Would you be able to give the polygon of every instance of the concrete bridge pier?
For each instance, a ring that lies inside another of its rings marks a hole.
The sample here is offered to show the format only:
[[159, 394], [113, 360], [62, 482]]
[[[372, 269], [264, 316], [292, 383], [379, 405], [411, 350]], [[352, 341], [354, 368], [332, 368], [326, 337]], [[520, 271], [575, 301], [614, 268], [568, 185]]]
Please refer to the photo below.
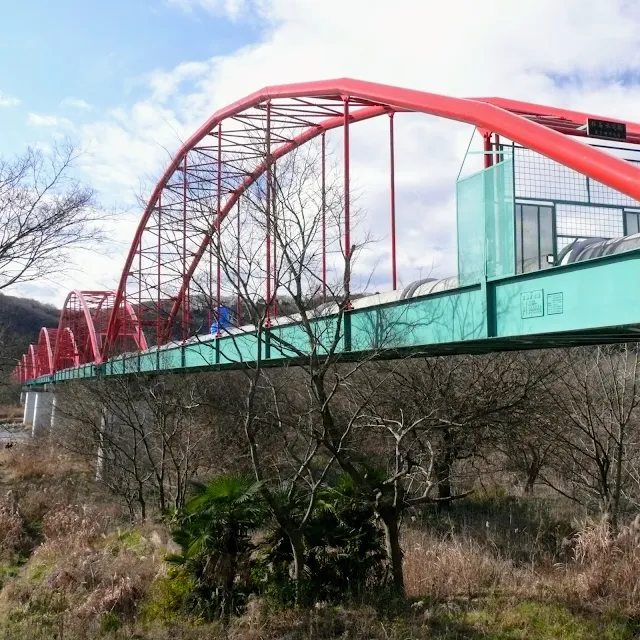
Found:
[[24, 404], [23, 425], [33, 425], [34, 415], [34, 411], [36, 402], [37, 392], [33, 391], [23, 392], [24, 398]]
[[23, 425], [32, 427], [32, 436], [51, 428], [55, 428], [57, 424], [56, 409], [58, 400], [54, 391], [50, 388], [46, 388], [36, 390], [32, 389], [21, 392], [21, 401], [24, 405], [23, 421]]
[[34, 393], [36, 397], [34, 404], [32, 427], [32, 437], [48, 429], [52, 426], [52, 421], [55, 393], [47, 391], [39, 391]]

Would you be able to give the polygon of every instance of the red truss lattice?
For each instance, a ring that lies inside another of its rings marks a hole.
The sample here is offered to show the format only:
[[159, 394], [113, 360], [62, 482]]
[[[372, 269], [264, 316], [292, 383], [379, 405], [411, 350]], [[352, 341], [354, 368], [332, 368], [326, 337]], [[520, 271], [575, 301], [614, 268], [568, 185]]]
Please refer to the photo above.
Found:
[[115, 293], [110, 291], [73, 291], [68, 296], [64, 305], [57, 333], [56, 347], [54, 355], [55, 370], [94, 362], [98, 363], [102, 361], [102, 355], [109, 322], [112, 316], [115, 320], [116, 334], [116, 344], [120, 351], [147, 349], [147, 343], [134, 311], [126, 301], [114, 314]]
[[[58, 328], [41, 328], [37, 345], [31, 345], [14, 372], [14, 378], [21, 382], [67, 368], [95, 362], [101, 362], [101, 350], [106, 339], [108, 324], [114, 309], [115, 291], [72, 291], [65, 301]], [[147, 343], [134, 311], [129, 304], [124, 304], [116, 315], [119, 327], [115, 347], [121, 351], [134, 351], [146, 349]]]
[[37, 376], [52, 374], [55, 370], [55, 364], [54, 355], [56, 343], [57, 329], [51, 329], [42, 327], [40, 331], [39, 337], [36, 350], [37, 360]]

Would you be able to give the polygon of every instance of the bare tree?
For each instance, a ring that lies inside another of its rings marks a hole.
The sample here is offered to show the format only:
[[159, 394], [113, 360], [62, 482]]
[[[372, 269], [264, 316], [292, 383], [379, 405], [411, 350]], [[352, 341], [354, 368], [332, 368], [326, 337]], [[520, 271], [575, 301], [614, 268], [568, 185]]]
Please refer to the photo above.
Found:
[[571, 349], [562, 352], [563, 374], [558, 382], [547, 389], [558, 410], [558, 418], [563, 424], [553, 432], [559, 443], [554, 466], [557, 474], [543, 473], [546, 483], [567, 497], [588, 507], [596, 506], [610, 518], [612, 526], [616, 529], [624, 501], [638, 505], [637, 465], [640, 458], [640, 355], [637, 344], [619, 346], [615, 345], [592, 348]]
[[511, 421], [509, 425], [501, 424], [499, 429], [494, 432], [488, 447], [484, 447], [487, 457], [494, 455], [497, 459], [493, 461], [498, 470], [512, 474], [525, 495], [532, 495], [536, 484], [545, 484], [543, 477], [552, 471], [560, 450], [560, 436], [564, 427], [564, 421], [560, 418], [556, 403], [546, 391], [562, 372], [561, 362], [552, 351], [549, 355], [552, 370], [550, 375], [539, 384], [531, 388], [527, 398], [523, 399], [522, 410], [518, 412], [518, 419]]
[[208, 417], [202, 406], [197, 377], [166, 376], [161, 379], [153, 379], [142, 376], [132, 377], [72, 384], [62, 390], [56, 410], [58, 421], [63, 423], [50, 434], [61, 446], [91, 459], [97, 459], [96, 479], [125, 500], [133, 515], [137, 512], [144, 520], [151, 507], [162, 512], [182, 506], [190, 481], [197, 475], [204, 475], [213, 468], [216, 455], [211, 451], [212, 441]]
[[434, 456], [433, 473], [437, 494], [444, 504], [452, 495], [452, 479], [454, 466], [458, 461], [472, 458], [493, 447], [499, 438], [527, 420], [530, 415], [530, 405], [535, 393], [543, 390], [542, 383], [554, 374], [554, 362], [547, 354], [501, 353], [482, 356], [440, 357], [408, 362], [394, 372], [396, 393], [392, 399], [393, 407], [402, 407], [409, 416], [426, 420], [422, 428], [429, 427], [430, 446]]
[[[316, 433], [317, 420], [308, 406], [292, 408], [291, 383], [301, 381], [300, 373], [315, 386], [325, 376], [330, 362], [337, 352], [350, 292], [350, 270], [356, 246], [345, 249], [340, 232], [343, 209], [343, 198], [336, 175], [320, 175], [318, 146], [308, 145], [290, 154], [246, 198], [240, 238], [230, 234], [231, 242], [226, 244], [216, 238], [216, 252], [219, 256], [223, 272], [245, 312], [255, 325], [259, 343], [266, 340], [274, 351], [300, 358], [305, 363], [302, 370], [287, 377], [266, 375], [260, 358], [253, 369], [246, 369], [247, 381], [244, 430], [255, 475], [263, 484], [263, 494], [281, 528], [289, 538], [293, 554], [293, 576], [297, 583], [303, 571], [302, 534], [312, 514], [318, 490], [335, 459], [333, 453], [317, 468], [317, 456], [322, 444]], [[265, 482], [272, 461], [264, 456], [261, 444], [274, 425], [282, 446], [276, 486]], [[280, 311], [294, 313], [299, 327], [291, 338], [284, 332], [272, 329], [277, 304], [289, 306]], [[323, 282], [321, 234], [329, 255], [337, 256], [337, 275], [333, 282]], [[329, 322], [318, 316], [316, 307], [323, 299], [336, 301], [337, 313]], [[307, 491], [306, 506], [301, 512], [292, 509], [297, 490], [302, 484]], [[273, 491], [284, 482], [288, 486], [284, 501]], [[266, 251], [274, 251], [265, 261], [265, 237], [269, 238]], [[315, 397], [314, 405], [325, 404]], [[266, 291], [255, 290], [266, 285]]]
[[[246, 364], [244, 371], [247, 380], [242, 411], [244, 429], [255, 475], [262, 483], [262, 492], [275, 517], [290, 539], [294, 558], [293, 576], [298, 579], [303, 565], [301, 536], [313, 510], [316, 492], [335, 464], [351, 478], [365, 499], [374, 505], [386, 533], [388, 558], [395, 586], [402, 591], [404, 587], [398, 518], [409, 502], [395, 499], [390, 489], [399, 487], [406, 477], [405, 469], [391, 468], [387, 475], [372, 472], [358, 440], [366, 432], [367, 412], [390, 372], [383, 372], [363, 394], [350, 393], [358, 373], [383, 349], [393, 347], [401, 330], [406, 337], [412, 329], [401, 311], [376, 310], [359, 323], [357, 333], [352, 333], [352, 302], [366, 291], [368, 277], [355, 293], [352, 289], [356, 258], [371, 239], [365, 234], [347, 247], [344, 231], [349, 203], [352, 226], [361, 215], [345, 198], [342, 181], [337, 174], [323, 172], [319, 147], [309, 144], [290, 153], [246, 194], [234, 220], [221, 223], [219, 233], [213, 232], [213, 260], [219, 261], [224, 290], [232, 294], [253, 326], [247, 329], [256, 343], [297, 362], [298, 370], [275, 374], [265, 368], [261, 348], [255, 361]], [[276, 500], [274, 479], [306, 488], [306, 507], [292, 519], [291, 511]], [[273, 457], [263, 444], [271, 435], [281, 446], [280, 456]], [[243, 360], [243, 334], [232, 333], [238, 360]], [[359, 357], [343, 358], [350, 351], [360, 351]], [[414, 432], [423, 420], [419, 419], [409, 431]], [[434, 318], [422, 318], [420, 324], [429, 324]], [[201, 283], [202, 294], [206, 296], [206, 282]], [[215, 214], [215, 207], [210, 207], [208, 218]], [[394, 439], [391, 451], [398, 450]]]
[[[354, 293], [351, 286], [357, 256], [370, 237], [346, 247], [344, 229], [347, 206], [340, 177], [321, 171], [320, 150], [311, 143], [291, 152], [246, 192], [233, 218], [219, 220], [219, 228], [212, 230], [212, 263], [220, 264], [220, 291], [238, 305], [237, 323], [252, 322], [244, 333], [219, 331], [228, 348], [230, 338], [235, 346], [236, 360], [245, 362], [246, 385], [240, 394], [242, 422], [255, 475], [262, 482], [263, 494], [277, 521], [289, 536], [294, 554], [294, 576], [300, 576], [302, 558], [298, 543], [308, 514], [312, 513], [316, 491], [334, 464], [351, 477], [365, 499], [374, 505], [385, 532], [389, 565], [397, 590], [404, 588], [399, 526], [402, 513], [409, 507], [433, 501], [444, 503], [456, 498], [451, 489], [452, 467], [457, 460], [474, 455], [496, 421], [516, 421], [528, 391], [541, 374], [512, 358], [425, 360], [422, 366], [407, 362], [387, 367], [367, 366], [382, 350], [394, 346], [401, 333], [405, 339], [413, 330], [401, 309], [377, 309], [355, 316], [351, 305], [367, 284]], [[307, 488], [307, 508], [295, 521], [275, 498], [275, 487], [283, 480]], [[265, 367], [264, 352], [285, 357], [300, 367], [294, 372], [274, 374]], [[216, 207], [206, 196], [199, 199], [202, 220], [215, 219]], [[204, 298], [212, 293], [206, 279], [196, 281]], [[447, 319], [430, 317], [411, 320], [421, 326]], [[279, 452], [269, 448], [269, 438], [282, 444]], [[256, 345], [253, 349], [247, 363], [247, 344]], [[357, 317], [357, 331], [352, 332], [352, 318]], [[327, 253], [333, 266], [326, 270]], [[396, 397], [388, 395], [392, 386]]]
[[[355, 362], [337, 371], [334, 366], [350, 337], [349, 309], [353, 296], [351, 281], [355, 257], [370, 240], [365, 234], [360, 241], [344, 245], [345, 203], [343, 185], [336, 171], [321, 170], [319, 146], [312, 143], [290, 152], [244, 195], [234, 220], [226, 220], [212, 237], [212, 260], [220, 264], [222, 290], [238, 303], [237, 323], [247, 320], [254, 326], [247, 328], [253, 340], [275, 354], [296, 359], [300, 368], [273, 373], [266, 371], [261, 348], [257, 350], [257, 361], [246, 364], [240, 402], [235, 408], [242, 417], [242, 426], [255, 476], [261, 483], [263, 497], [291, 544], [293, 558], [292, 575], [297, 582], [303, 574], [303, 532], [313, 512], [318, 490], [335, 463], [352, 476], [360, 475], [342, 444], [345, 433], [338, 421], [335, 404], [341, 388], [363, 362]], [[200, 198], [203, 221], [215, 215], [215, 204]], [[244, 336], [232, 333], [238, 361], [243, 359]], [[361, 213], [351, 204], [351, 224], [354, 228]], [[206, 276], [199, 282], [203, 298], [207, 296]], [[281, 449], [275, 453], [269, 446], [270, 439], [279, 443]], [[306, 506], [300, 509], [300, 490], [304, 491]], [[227, 402], [228, 394], [217, 402]], [[379, 334], [376, 342], [384, 342]]]
[[468, 490], [453, 491], [454, 470], [456, 463], [482, 455], [495, 448], [495, 435], [519, 422], [525, 412], [527, 395], [549, 375], [550, 368], [544, 357], [534, 358], [520, 354], [500, 354], [480, 357], [446, 357], [401, 360], [391, 364], [377, 363], [361, 367], [341, 392], [344, 416], [340, 422], [345, 426], [342, 437], [342, 448], [355, 467], [359, 484], [365, 489], [369, 500], [374, 501], [385, 531], [390, 566], [396, 587], [402, 590], [404, 581], [399, 526], [407, 509], [430, 503], [445, 505], [468, 494]]
[[103, 216], [97, 205], [94, 189], [84, 185], [72, 175], [79, 156], [78, 151], [70, 142], [54, 147], [49, 154], [30, 148], [20, 156], [12, 160], [0, 159], [0, 290], [21, 282], [30, 281], [69, 269], [71, 251], [80, 248], [88, 248], [102, 237], [97, 223]]

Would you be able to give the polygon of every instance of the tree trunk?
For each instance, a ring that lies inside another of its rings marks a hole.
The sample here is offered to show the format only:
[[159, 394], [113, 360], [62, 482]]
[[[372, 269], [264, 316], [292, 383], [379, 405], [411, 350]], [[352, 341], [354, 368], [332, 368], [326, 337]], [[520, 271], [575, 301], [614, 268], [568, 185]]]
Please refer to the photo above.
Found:
[[140, 482], [139, 484], [137, 494], [137, 500], [140, 507], [141, 516], [141, 520], [144, 521], [146, 520], [146, 502], [144, 496], [144, 491]]
[[304, 564], [304, 552], [301, 533], [296, 530], [292, 531], [287, 531], [287, 532], [291, 545], [293, 557], [292, 576], [295, 586], [295, 601], [298, 605], [300, 597], [300, 579]]
[[524, 488], [524, 495], [532, 495], [534, 487], [538, 475], [537, 471], [530, 468], [528, 471], [526, 481]]
[[622, 471], [624, 452], [624, 448], [622, 434], [622, 429], [619, 430], [619, 436], [616, 449], [617, 449], [616, 471], [615, 480], [614, 493], [612, 501], [611, 516], [611, 524], [614, 532], [618, 532], [618, 519], [620, 507], [622, 476]]
[[405, 588], [404, 584], [403, 565], [403, 556], [399, 538], [398, 517], [398, 513], [396, 509], [389, 507], [384, 507], [379, 509], [379, 514], [382, 521], [385, 534], [386, 550], [392, 573], [394, 589], [403, 595]]
[[237, 572], [237, 562], [238, 556], [237, 549], [235, 549], [228, 554], [228, 566], [224, 581], [224, 594], [222, 606], [222, 618], [228, 618], [233, 612], [233, 598], [234, 594], [233, 590], [235, 579]]
[[437, 481], [438, 497], [440, 501], [438, 504], [438, 509], [445, 509], [449, 508], [452, 495], [451, 478], [453, 465], [456, 458], [454, 439], [448, 431], [445, 431], [443, 435], [443, 450], [437, 458], [434, 465], [434, 471]]

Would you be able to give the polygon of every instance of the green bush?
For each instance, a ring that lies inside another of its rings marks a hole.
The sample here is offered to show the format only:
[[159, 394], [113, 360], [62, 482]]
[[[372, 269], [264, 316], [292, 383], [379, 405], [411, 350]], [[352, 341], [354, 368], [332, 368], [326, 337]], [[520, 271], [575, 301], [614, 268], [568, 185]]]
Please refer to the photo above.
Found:
[[[251, 593], [267, 595], [276, 603], [287, 605], [293, 603], [303, 604], [321, 601], [342, 602], [347, 597], [361, 597], [365, 591], [381, 586], [384, 580], [385, 557], [382, 533], [377, 525], [374, 506], [362, 496], [348, 476], [340, 476], [317, 496], [311, 517], [302, 528], [303, 558], [304, 566], [299, 580], [295, 581], [289, 572], [293, 562], [292, 546], [286, 531], [271, 520], [269, 510], [260, 493], [260, 486], [247, 476], [221, 476], [208, 485], [198, 487], [196, 493], [176, 515], [173, 539], [181, 546], [181, 552], [167, 558], [173, 566], [170, 581], [191, 580], [188, 593], [177, 590], [178, 600], [166, 610], [175, 606], [205, 620], [241, 612]], [[291, 523], [302, 522], [309, 498], [302, 489], [283, 487], [271, 496], [280, 502], [279, 509]], [[266, 533], [258, 543], [255, 534]], [[166, 592], [165, 597], [171, 599], [172, 594]]]
[[160, 576], [155, 579], [150, 589], [147, 599], [142, 605], [140, 611], [140, 619], [145, 623], [152, 623], [156, 622], [167, 623], [180, 619], [186, 615], [189, 611], [191, 596], [196, 587], [194, 579], [185, 571], [184, 567], [178, 566], [170, 568], [167, 576]]
[[181, 553], [168, 556], [167, 560], [173, 565], [182, 568], [182, 573], [174, 572], [174, 578], [188, 576], [193, 580], [192, 588], [186, 603], [193, 613], [206, 619], [229, 615], [241, 611], [249, 594], [254, 590], [248, 567], [252, 549], [251, 534], [265, 522], [267, 512], [259, 493], [260, 486], [247, 476], [237, 475], [220, 476], [207, 485], [198, 485], [195, 493], [175, 516], [175, 526], [172, 533], [174, 541], [181, 547]]
[[382, 533], [377, 525], [373, 505], [362, 497], [349, 477], [340, 475], [333, 486], [322, 491], [318, 497], [315, 510], [303, 532], [304, 558], [304, 570], [300, 585], [293, 584], [289, 572], [293, 557], [291, 545], [284, 531], [276, 527], [263, 545], [262, 553], [254, 562], [254, 576], [263, 583], [263, 591], [283, 605], [289, 604], [296, 600], [300, 603], [309, 603], [321, 601], [342, 602], [348, 597], [360, 597], [366, 590], [380, 587], [383, 581], [385, 556]]
[[103, 613], [100, 619], [100, 635], [106, 635], [117, 631], [121, 628], [121, 623], [118, 617], [114, 613], [110, 612], [105, 612], [107, 613]]

